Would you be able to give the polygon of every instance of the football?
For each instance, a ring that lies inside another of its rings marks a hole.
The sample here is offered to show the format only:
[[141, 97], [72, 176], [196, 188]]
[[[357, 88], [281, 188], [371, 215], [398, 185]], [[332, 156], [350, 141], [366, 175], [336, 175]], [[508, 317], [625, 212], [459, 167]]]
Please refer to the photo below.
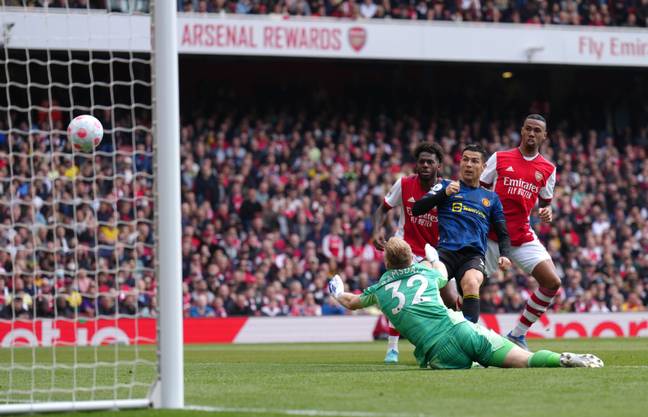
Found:
[[67, 133], [73, 147], [77, 151], [88, 152], [92, 152], [93, 149], [100, 144], [103, 136], [103, 127], [99, 120], [91, 115], [81, 115], [74, 118], [69, 124], [67, 129]]

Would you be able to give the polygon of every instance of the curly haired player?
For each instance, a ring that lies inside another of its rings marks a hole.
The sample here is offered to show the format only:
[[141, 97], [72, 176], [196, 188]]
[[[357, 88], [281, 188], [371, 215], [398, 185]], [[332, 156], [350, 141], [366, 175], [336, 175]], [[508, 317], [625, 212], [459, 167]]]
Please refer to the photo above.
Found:
[[[417, 217], [413, 216], [412, 211], [413, 204], [428, 192], [438, 182], [437, 175], [443, 156], [443, 151], [437, 143], [425, 142], [418, 145], [413, 152], [416, 160], [415, 174], [399, 178], [385, 197], [382, 204], [376, 211], [373, 218], [374, 229], [373, 234], [374, 247], [382, 251], [386, 242], [384, 234], [384, 225], [387, 219], [387, 213], [393, 208], [400, 208], [398, 227], [395, 236], [401, 237], [411, 245], [416, 261], [422, 261], [425, 255], [424, 248], [426, 243], [436, 246], [439, 238], [438, 231], [438, 220], [436, 210], [431, 211], [423, 216]], [[389, 327], [388, 346], [385, 358], [385, 363], [398, 363], [398, 347], [399, 333], [390, 323]], [[441, 295], [446, 305], [451, 308], [457, 308], [458, 296], [455, 282], [451, 281], [446, 287], [441, 290]]]

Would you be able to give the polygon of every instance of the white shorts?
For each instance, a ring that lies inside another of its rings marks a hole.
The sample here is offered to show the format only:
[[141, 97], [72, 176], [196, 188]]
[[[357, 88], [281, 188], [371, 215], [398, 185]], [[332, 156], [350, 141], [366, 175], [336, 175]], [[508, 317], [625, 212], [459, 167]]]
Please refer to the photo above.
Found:
[[[532, 241], [525, 243], [520, 246], [512, 246], [511, 255], [510, 259], [514, 263], [527, 274], [531, 274], [534, 268], [541, 262], [547, 260], [552, 260], [546, 249], [537, 238]], [[489, 239], [485, 258], [486, 274], [490, 276], [498, 270], [498, 259], [500, 256], [499, 246], [496, 242]]]

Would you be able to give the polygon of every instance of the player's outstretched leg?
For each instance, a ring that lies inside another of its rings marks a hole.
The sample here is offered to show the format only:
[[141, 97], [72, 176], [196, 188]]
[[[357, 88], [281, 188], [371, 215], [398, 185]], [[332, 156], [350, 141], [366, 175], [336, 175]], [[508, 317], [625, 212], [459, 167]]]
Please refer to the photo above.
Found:
[[535, 266], [532, 271], [532, 276], [538, 281], [539, 286], [527, 301], [525, 308], [521, 315], [514, 329], [507, 335], [508, 339], [527, 351], [528, 347], [526, 340], [526, 335], [529, 329], [547, 310], [553, 301], [560, 288], [561, 282], [555, 271], [555, 267], [550, 259], [546, 259]]
[[567, 368], [576, 367], [599, 368], [605, 366], [602, 360], [593, 354], [557, 353], [546, 350], [541, 350], [534, 353], [528, 358], [528, 367], [563, 367]]
[[525, 350], [516, 345], [506, 338], [478, 324], [464, 322], [454, 327], [449, 337], [455, 339], [455, 345], [461, 347], [461, 351], [451, 356], [451, 361], [455, 358], [461, 358], [462, 354], [467, 358], [486, 366], [505, 368], [550, 367], [554, 368], [563, 367], [603, 367], [603, 361], [594, 355], [590, 354], [558, 353], [546, 350], [541, 350], [534, 353]]
[[592, 354], [558, 353], [546, 350], [540, 350], [534, 353], [524, 350], [508, 341], [505, 345], [493, 353], [492, 357], [488, 364], [490, 366], [509, 368], [541, 368], [545, 367], [552, 368], [564, 367], [565, 368], [578, 367], [599, 368], [604, 366], [603, 360]]
[[398, 344], [400, 336], [400, 333], [396, 330], [391, 322], [389, 322], [388, 339], [388, 346], [385, 358], [384, 360], [386, 364], [398, 363], [399, 355]]

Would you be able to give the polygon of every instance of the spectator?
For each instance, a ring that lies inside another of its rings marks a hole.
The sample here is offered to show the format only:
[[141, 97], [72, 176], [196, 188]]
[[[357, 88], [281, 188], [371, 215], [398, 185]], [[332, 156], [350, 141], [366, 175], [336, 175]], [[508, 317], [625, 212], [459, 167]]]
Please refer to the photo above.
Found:
[[322, 307], [322, 315], [342, 315], [346, 314], [346, 310], [330, 296], [327, 296]]
[[313, 293], [307, 293], [305, 297], [304, 303], [300, 315], [307, 316], [321, 316], [322, 314], [321, 306], [316, 303]]
[[215, 317], [216, 314], [214, 309], [208, 303], [208, 299], [206, 294], [200, 294], [197, 298], [194, 305], [190, 308], [189, 313], [189, 317], [193, 318], [206, 317]]
[[214, 312], [215, 317], [218, 317], [223, 318], [228, 316], [224, 300], [220, 297], [216, 297], [213, 302], [212, 305]]
[[249, 229], [254, 218], [259, 215], [263, 213], [263, 207], [259, 202], [257, 198], [257, 192], [255, 188], [249, 188], [246, 197], [242, 203], [239, 212], [239, 216], [243, 224], [245, 230]]
[[638, 312], [645, 311], [646, 308], [641, 301], [640, 297], [635, 293], [629, 293], [628, 297], [626, 302], [622, 304], [622, 311], [627, 312]]
[[342, 238], [341, 222], [339, 218], [338, 218], [333, 221], [331, 229], [331, 233], [327, 234], [323, 239], [322, 244], [322, 250], [325, 257], [330, 260], [334, 260], [341, 263], [344, 259], [344, 242]]
[[261, 312], [263, 316], [271, 317], [275, 317], [283, 315], [283, 310], [281, 309], [277, 300], [273, 299], [274, 300], [271, 300], [261, 308]]
[[373, 0], [363, 0], [362, 4], [360, 6], [360, 13], [364, 18], [368, 19], [372, 18], [376, 15], [377, 11], [377, 6], [374, 2]]
[[24, 302], [23, 298], [23, 294], [17, 294], [13, 297], [6, 301], [6, 307], [2, 311], [2, 317], [9, 320], [20, 319], [28, 319], [29, 315], [28, 306]]
[[248, 316], [253, 315], [254, 311], [244, 294], [237, 294], [234, 302], [228, 312], [228, 316]]
[[253, 7], [252, 4], [251, 0], [239, 0], [236, 6], [236, 13], [239, 14], [247, 14], [251, 13]]

